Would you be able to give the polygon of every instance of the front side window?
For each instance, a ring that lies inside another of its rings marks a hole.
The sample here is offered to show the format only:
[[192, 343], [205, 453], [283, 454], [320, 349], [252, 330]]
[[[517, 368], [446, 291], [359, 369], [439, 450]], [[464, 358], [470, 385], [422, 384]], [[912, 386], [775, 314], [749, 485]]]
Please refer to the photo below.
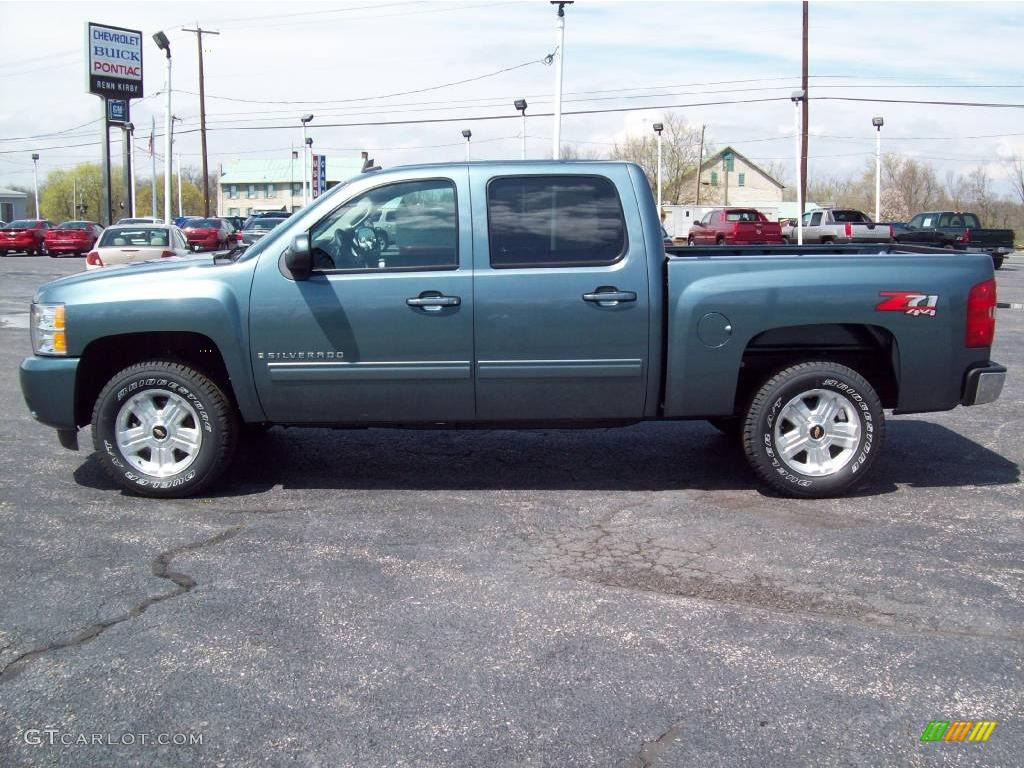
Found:
[[820, 225], [822, 217], [822, 212], [814, 212], [811, 218], [811, 226], [816, 226]]
[[612, 264], [624, 255], [626, 248], [626, 228], [621, 205], [614, 185], [606, 178], [594, 176], [551, 176], [529, 177], [494, 178], [488, 186], [487, 199], [491, 267], [498, 268], [597, 266]]
[[[310, 230], [310, 243], [315, 267], [320, 270], [429, 270], [456, 269], [458, 265], [458, 229], [455, 184], [447, 178], [389, 184], [372, 189], [346, 202]], [[381, 210], [393, 211], [387, 230], [380, 226]]]

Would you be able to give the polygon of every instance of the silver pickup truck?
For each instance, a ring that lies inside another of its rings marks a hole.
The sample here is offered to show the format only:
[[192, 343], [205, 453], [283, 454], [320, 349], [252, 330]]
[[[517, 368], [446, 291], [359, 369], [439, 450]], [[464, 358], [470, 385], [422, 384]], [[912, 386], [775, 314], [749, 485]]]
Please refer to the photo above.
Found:
[[[803, 216], [803, 242], [816, 244], [839, 243], [888, 243], [894, 238], [890, 224], [876, 224], [863, 212], [853, 209], [820, 209], [806, 212]], [[783, 237], [788, 242], [793, 243], [797, 241], [797, 227], [794, 223], [783, 226]]]

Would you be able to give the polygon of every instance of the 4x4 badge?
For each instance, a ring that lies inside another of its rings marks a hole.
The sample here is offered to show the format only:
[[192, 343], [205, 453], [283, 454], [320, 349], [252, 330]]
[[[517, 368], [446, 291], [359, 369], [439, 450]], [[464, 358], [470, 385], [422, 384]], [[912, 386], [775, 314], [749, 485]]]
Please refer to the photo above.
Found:
[[897, 311], [912, 316], [926, 316], [935, 317], [939, 295], [935, 295], [906, 291], [882, 291], [879, 295], [886, 300], [876, 305], [876, 311]]

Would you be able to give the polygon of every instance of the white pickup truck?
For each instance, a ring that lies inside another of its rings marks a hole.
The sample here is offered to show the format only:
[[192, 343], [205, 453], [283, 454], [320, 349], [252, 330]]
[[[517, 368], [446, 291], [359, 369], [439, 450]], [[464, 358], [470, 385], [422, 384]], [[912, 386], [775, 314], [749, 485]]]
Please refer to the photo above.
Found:
[[[875, 223], [863, 212], [853, 209], [820, 209], [803, 213], [803, 242], [815, 244], [836, 243], [886, 243], [892, 241], [894, 236], [891, 225]], [[792, 244], [797, 241], [797, 227], [794, 223], [785, 225], [782, 230], [784, 239]]]

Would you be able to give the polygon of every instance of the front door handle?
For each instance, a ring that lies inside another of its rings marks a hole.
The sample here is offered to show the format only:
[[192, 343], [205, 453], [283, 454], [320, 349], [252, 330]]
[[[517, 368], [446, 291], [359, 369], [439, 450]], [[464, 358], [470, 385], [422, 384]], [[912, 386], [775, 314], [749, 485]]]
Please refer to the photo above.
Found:
[[430, 312], [438, 312], [445, 307], [452, 307], [461, 305], [461, 298], [457, 296], [449, 296], [443, 295], [438, 292], [423, 292], [419, 296], [406, 299], [407, 305]]
[[621, 291], [614, 287], [610, 286], [601, 286], [595, 290], [595, 292], [583, 294], [582, 298], [584, 301], [596, 303], [600, 306], [616, 306], [621, 302], [633, 302], [637, 300], [637, 296], [636, 292], [630, 291]]

